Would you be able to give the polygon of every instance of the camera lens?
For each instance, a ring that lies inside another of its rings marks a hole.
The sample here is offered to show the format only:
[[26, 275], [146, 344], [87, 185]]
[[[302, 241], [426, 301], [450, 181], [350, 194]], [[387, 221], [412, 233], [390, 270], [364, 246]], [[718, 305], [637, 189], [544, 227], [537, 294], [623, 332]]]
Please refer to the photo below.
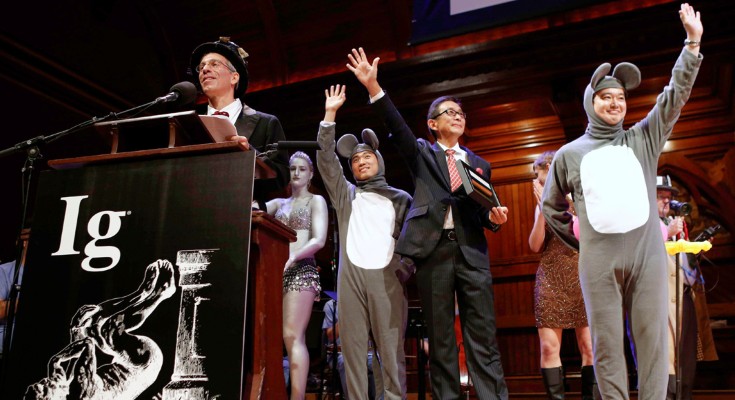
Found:
[[686, 216], [690, 214], [692, 209], [690, 204], [686, 202], [680, 202], [675, 200], [671, 200], [669, 204], [671, 210], [672, 210], [679, 215]]

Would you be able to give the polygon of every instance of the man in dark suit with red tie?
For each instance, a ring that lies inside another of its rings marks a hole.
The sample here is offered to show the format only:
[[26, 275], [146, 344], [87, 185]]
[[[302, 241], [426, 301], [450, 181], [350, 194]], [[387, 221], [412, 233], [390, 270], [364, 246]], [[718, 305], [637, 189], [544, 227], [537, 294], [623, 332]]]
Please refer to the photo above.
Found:
[[[193, 76], [195, 84], [207, 97], [208, 103], [205, 112], [199, 113], [209, 115], [220, 115], [229, 119], [236, 129], [238, 135], [230, 139], [238, 141], [246, 148], [253, 148], [257, 151], [266, 151], [266, 146], [286, 139], [278, 117], [251, 109], [241, 100], [247, 89], [248, 84], [247, 53], [227, 37], [220, 37], [218, 41], [203, 43], [194, 50], [190, 59], [190, 72]], [[283, 188], [290, 178], [287, 152], [282, 150], [270, 154], [263, 160], [276, 172], [276, 178], [271, 180], [257, 180], [256, 196], [264, 196], [267, 192]]]
[[347, 66], [368, 91], [373, 109], [384, 122], [391, 133], [389, 137], [411, 169], [415, 185], [414, 200], [405, 220], [396, 248], [396, 252], [414, 259], [417, 265], [417, 283], [428, 328], [431, 371], [432, 398], [445, 400], [460, 398], [460, 387], [457, 344], [454, 330], [455, 296], [459, 312], [469, 371], [478, 399], [508, 399], [508, 394], [495, 335], [496, 331], [488, 252], [484, 228], [496, 231], [507, 221], [507, 207], [495, 207], [487, 211], [461, 192], [454, 191], [461, 185], [454, 161], [458, 158], [464, 160], [486, 180], [490, 180], [490, 164], [457, 142], [465, 130], [466, 114], [462, 111], [459, 99], [446, 96], [436, 99], [429, 108], [427, 123], [437, 142], [433, 144], [415, 136], [377, 81], [378, 59], [369, 62], [362, 48], [348, 55], [349, 62]]

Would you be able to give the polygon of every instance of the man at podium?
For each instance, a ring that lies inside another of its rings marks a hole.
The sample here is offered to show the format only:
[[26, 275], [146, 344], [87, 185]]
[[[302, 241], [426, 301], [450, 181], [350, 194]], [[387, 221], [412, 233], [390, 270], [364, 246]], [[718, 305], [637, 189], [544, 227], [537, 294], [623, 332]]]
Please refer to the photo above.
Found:
[[[190, 72], [198, 89], [205, 95], [208, 101], [206, 108], [199, 110], [200, 114], [217, 115], [227, 118], [235, 126], [238, 136], [232, 137], [248, 148], [253, 148], [257, 151], [263, 151], [267, 145], [286, 139], [280, 121], [275, 116], [254, 110], [241, 101], [247, 89], [248, 84], [247, 53], [227, 37], [220, 37], [218, 41], [203, 43], [193, 51], [190, 61]], [[276, 179], [259, 180], [256, 187], [256, 196], [285, 187], [289, 179], [288, 154], [282, 150], [269, 154], [264, 160], [276, 173]]]

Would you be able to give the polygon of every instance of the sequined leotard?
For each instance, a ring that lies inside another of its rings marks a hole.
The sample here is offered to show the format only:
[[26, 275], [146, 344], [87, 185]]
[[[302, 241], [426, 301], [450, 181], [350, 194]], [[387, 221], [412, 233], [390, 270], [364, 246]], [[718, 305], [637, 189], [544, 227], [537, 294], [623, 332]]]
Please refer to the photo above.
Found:
[[547, 227], [545, 234], [547, 239], [537, 271], [535, 287], [535, 315], [537, 327], [564, 329], [588, 326], [585, 307], [579, 279], [578, 266], [578, 253], [562, 243]]
[[[318, 301], [321, 290], [319, 279], [319, 275], [314, 258], [306, 258], [297, 261], [290, 267], [284, 271], [283, 280], [283, 292], [294, 291], [302, 291], [307, 290], [315, 293], [315, 301]], [[283, 205], [286, 201], [284, 200], [275, 214], [275, 218], [289, 227], [295, 230], [305, 230], [310, 231], [311, 227], [311, 217], [310, 198], [303, 207], [296, 209], [291, 209], [290, 213], [285, 214]]]

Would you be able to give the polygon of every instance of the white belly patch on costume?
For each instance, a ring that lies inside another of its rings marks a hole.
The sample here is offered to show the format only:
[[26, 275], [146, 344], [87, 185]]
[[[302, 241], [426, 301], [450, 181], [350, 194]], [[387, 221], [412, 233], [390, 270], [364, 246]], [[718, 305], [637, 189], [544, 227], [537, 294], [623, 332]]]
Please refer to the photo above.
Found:
[[626, 233], [643, 225], [649, 219], [649, 201], [642, 166], [630, 147], [623, 145], [607, 146], [591, 151], [584, 156], [580, 165], [580, 177], [588, 220], [595, 231], [608, 234], [617, 233]]
[[392, 236], [395, 224], [395, 209], [392, 202], [387, 198], [372, 192], [357, 192], [352, 203], [352, 211], [349, 220], [346, 243], [346, 251], [349, 259], [354, 265], [366, 269], [382, 269], [392, 260], [395, 244], [395, 240]]

